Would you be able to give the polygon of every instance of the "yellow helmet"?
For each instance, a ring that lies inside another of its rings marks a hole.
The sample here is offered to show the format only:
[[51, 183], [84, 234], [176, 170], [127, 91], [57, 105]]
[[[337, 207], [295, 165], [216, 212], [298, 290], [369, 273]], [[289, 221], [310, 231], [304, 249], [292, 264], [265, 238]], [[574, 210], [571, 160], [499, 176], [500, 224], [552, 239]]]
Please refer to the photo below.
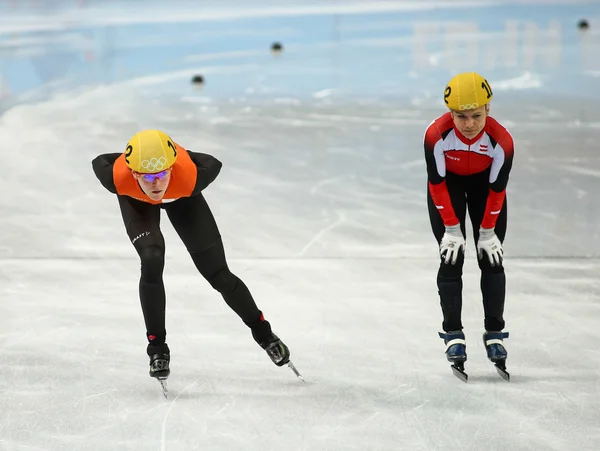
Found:
[[473, 72], [461, 73], [453, 77], [447, 85], [444, 94], [444, 100], [449, 109], [456, 111], [461, 111], [475, 109], [487, 104], [492, 100], [493, 95], [492, 90], [487, 80], [477, 73]]
[[134, 171], [141, 173], [157, 173], [169, 168], [176, 162], [177, 154], [175, 143], [168, 135], [161, 131], [157, 130], [145, 130], [135, 134], [128, 142], [125, 152], [125, 160], [128, 167]]

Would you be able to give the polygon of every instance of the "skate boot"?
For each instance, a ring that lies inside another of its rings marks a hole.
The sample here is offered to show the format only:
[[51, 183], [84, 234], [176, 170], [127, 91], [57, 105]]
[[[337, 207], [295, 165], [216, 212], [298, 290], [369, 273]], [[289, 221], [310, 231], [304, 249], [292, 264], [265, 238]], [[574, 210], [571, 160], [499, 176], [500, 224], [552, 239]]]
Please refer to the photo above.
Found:
[[147, 349], [147, 353], [150, 359], [150, 366], [149, 375], [159, 380], [166, 380], [170, 373], [169, 362], [170, 364], [170, 351], [166, 343], [161, 345], [149, 344]]
[[486, 331], [483, 335], [483, 341], [486, 348], [488, 359], [494, 364], [499, 375], [507, 381], [510, 381], [510, 375], [507, 370], [506, 367], [507, 352], [503, 344], [503, 339], [508, 338], [509, 334], [508, 332], [494, 331]]
[[295, 366], [290, 360], [290, 353], [289, 349], [275, 334], [271, 333], [271, 335], [264, 341], [258, 343], [266, 352], [274, 364], [281, 367], [282, 366], [287, 365], [302, 382], [306, 382]]
[[267, 354], [274, 364], [281, 367], [282, 366], [287, 365], [302, 382], [304, 379], [290, 360], [290, 352], [288, 347], [273, 333], [269, 322], [265, 320], [261, 312], [260, 318], [256, 322], [246, 324], [251, 328], [253, 338], [261, 348], [265, 350]]
[[465, 382], [468, 380], [468, 376], [465, 371], [464, 366], [465, 361], [467, 360], [465, 335], [461, 330], [455, 331], [439, 332], [440, 338], [444, 339], [444, 343], [446, 344], [446, 356], [451, 365], [453, 372], [457, 377]]
[[460, 331], [449, 331], [444, 333], [440, 332], [439, 333], [440, 338], [444, 339], [444, 343], [446, 344], [446, 356], [448, 361], [452, 363], [460, 362], [464, 362], [467, 360], [465, 336], [463, 332], [459, 330]]
[[494, 363], [507, 360], [507, 352], [503, 344], [503, 339], [509, 337], [509, 332], [486, 331], [483, 335], [483, 341], [486, 348], [488, 359]]
[[288, 363], [290, 354], [289, 350], [287, 347], [272, 331], [270, 323], [266, 320], [261, 312], [259, 319], [251, 323], [247, 323], [251, 330], [254, 340], [265, 350], [272, 361], [278, 366], [282, 366]]
[[265, 340], [258, 343], [266, 352], [274, 364], [278, 366], [282, 366], [289, 363], [290, 357], [290, 352], [288, 347], [272, 332], [271, 335]]

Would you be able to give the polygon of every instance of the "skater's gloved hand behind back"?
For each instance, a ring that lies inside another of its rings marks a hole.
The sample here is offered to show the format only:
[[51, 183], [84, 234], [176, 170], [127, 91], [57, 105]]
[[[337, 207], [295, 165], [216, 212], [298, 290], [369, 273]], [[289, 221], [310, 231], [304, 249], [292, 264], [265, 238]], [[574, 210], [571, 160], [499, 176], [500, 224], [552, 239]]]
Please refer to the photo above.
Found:
[[484, 253], [486, 254], [492, 266], [498, 266], [502, 264], [503, 256], [503, 247], [493, 228], [492, 229], [480, 228], [479, 231], [479, 238], [477, 244], [477, 248], [478, 258], [480, 259], [484, 258]]
[[456, 264], [459, 254], [465, 251], [466, 243], [459, 224], [452, 226], [446, 226], [445, 231], [440, 244], [440, 255], [444, 261], [445, 264]]

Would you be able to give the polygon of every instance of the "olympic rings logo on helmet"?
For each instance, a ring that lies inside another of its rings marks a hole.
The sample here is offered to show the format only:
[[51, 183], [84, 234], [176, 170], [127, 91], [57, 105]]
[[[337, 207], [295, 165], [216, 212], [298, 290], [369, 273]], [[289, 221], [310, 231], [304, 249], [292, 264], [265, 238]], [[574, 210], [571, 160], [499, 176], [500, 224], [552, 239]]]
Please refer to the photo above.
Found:
[[142, 160], [140, 164], [143, 169], [150, 172], [157, 171], [164, 169], [167, 163], [167, 160], [164, 156], [159, 158], [152, 158], [149, 160]]
[[463, 111], [464, 110], [468, 110], [475, 109], [479, 108], [479, 103], [475, 102], [474, 103], [468, 104], [464, 104], [459, 106], [459, 110]]

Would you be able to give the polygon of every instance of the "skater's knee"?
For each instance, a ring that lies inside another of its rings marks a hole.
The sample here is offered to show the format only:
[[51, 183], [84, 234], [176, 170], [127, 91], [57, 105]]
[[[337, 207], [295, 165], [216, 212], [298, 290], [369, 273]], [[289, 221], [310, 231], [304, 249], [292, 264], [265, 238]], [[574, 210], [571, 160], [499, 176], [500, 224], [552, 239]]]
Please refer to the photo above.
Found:
[[446, 264], [442, 261], [439, 268], [438, 273], [438, 278], [451, 279], [459, 279], [462, 277], [463, 269], [463, 261], [459, 260], [455, 265], [450, 264]]
[[212, 274], [206, 278], [207, 280], [214, 289], [222, 293], [229, 293], [234, 291], [239, 281], [239, 279], [226, 267], [225, 267]]
[[494, 266], [493, 267], [485, 255], [484, 258], [478, 260], [478, 264], [481, 271], [487, 273], [491, 274], [495, 274], [504, 273], [504, 268], [502, 264]]
[[141, 249], [139, 253], [141, 262], [141, 269], [142, 279], [149, 281], [157, 280], [161, 279], [164, 266], [164, 259], [165, 255], [164, 250], [157, 246], [149, 246]]

